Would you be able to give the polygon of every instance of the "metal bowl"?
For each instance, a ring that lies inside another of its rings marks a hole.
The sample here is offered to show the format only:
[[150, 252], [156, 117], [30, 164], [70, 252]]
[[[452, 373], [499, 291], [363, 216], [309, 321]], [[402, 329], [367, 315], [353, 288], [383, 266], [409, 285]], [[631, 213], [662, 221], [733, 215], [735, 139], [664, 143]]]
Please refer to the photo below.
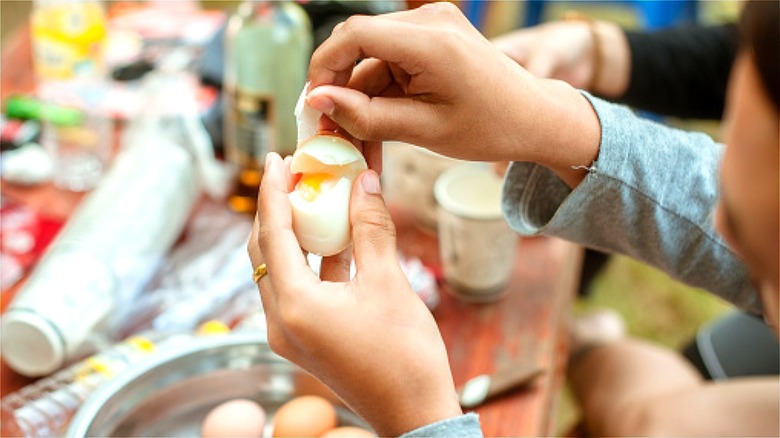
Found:
[[[75, 437], [97, 436], [147, 437], [200, 436], [201, 423], [209, 411], [220, 403], [237, 398], [247, 398], [258, 402], [269, 416], [263, 436], [271, 436], [273, 415], [279, 406], [296, 396], [308, 394], [328, 395], [327, 388], [292, 363], [274, 354], [268, 346], [264, 336], [250, 333], [235, 333], [230, 335], [210, 337], [163, 352], [111, 380], [90, 395], [71, 421], [66, 436]], [[359, 426], [370, 430], [366, 423], [331, 397], [339, 417], [340, 425]]]

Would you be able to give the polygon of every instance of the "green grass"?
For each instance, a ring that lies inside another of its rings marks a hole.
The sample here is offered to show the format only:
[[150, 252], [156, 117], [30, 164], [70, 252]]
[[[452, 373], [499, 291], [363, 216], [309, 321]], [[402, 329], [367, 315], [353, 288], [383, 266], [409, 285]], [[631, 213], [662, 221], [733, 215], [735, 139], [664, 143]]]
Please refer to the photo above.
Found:
[[719, 298], [705, 291], [687, 286], [673, 280], [665, 273], [626, 257], [612, 257], [602, 273], [594, 279], [591, 295], [579, 300], [575, 307], [575, 313], [606, 307], [614, 309], [624, 317], [630, 335], [648, 338], [668, 347], [676, 349], [682, 348], [695, 334], [701, 325], [731, 309], [731, 305]]

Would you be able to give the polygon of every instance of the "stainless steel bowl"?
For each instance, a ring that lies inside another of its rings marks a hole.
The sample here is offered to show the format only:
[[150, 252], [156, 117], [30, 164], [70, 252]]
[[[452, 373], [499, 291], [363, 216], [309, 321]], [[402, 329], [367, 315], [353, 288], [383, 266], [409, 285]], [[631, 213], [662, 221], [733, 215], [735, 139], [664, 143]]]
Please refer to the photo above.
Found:
[[[270, 350], [264, 337], [258, 334], [236, 333], [228, 335], [204, 338], [195, 343], [179, 346], [158, 355], [109, 381], [89, 397], [73, 418], [67, 432], [68, 437], [109, 437], [113, 436], [132, 437], [139, 436], [148, 437], [199, 436], [201, 423], [209, 411], [220, 403], [237, 398], [250, 398], [263, 406], [269, 418], [263, 435], [271, 436], [273, 414], [281, 404], [296, 396], [314, 393], [323, 394], [324, 387], [295, 365], [276, 355]], [[336, 404], [341, 424], [369, 428], [361, 419], [345, 408]]]

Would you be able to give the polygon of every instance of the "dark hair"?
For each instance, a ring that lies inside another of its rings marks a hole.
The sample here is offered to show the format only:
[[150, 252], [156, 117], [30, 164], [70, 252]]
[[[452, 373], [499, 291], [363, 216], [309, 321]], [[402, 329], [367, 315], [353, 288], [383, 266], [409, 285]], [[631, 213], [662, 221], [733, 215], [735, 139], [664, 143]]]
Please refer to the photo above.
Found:
[[780, 75], [778, 66], [780, 59], [780, 1], [776, 0], [750, 0], [744, 6], [741, 19], [741, 35], [743, 47], [751, 51], [765, 89], [774, 105], [777, 111], [780, 107]]

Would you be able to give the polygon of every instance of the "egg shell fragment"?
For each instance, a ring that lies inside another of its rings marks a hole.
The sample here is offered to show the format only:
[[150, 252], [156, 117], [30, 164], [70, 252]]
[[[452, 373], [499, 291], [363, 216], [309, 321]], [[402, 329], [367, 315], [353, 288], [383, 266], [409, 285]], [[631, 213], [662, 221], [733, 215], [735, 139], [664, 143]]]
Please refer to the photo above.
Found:
[[348, 141], [336, 135], [318, 134], [300, 145], [293, 156], [291, 164], [291, 172], [298, 174], [326, 174], [330, 180], [335, 182], [327, 189], [319, 193], [315, 198], [310, 200], [297, 189], [292, 191], [289, 196], [292, 209], [293, 229], [302, 248], [310, 253], [326, 256], [333, 255], [345, 249], [351, 241], [351, 230], [349, 220], [349, 207], [352, 184], [359, 173], [368, 168], [363, 155]]

